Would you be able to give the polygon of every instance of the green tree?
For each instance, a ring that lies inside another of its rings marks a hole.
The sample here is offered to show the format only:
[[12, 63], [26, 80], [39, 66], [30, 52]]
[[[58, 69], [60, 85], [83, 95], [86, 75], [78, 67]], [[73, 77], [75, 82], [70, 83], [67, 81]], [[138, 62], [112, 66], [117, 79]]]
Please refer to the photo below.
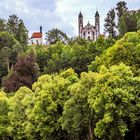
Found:
[[39, 77], [37, 82], [34, 83], [33, 86], [34, 95], [32, 99], [32, 103], [30, 107], [27, 111], [27, 115], [32, 125], [33, 125], [28, 132], [30, 132], [30, 136], [32, 134], [34, 134], [34, 140], [35, 138], [35, 137], [39, 139], [51, 140], [56, 139], [66, 139], [66, 132], [62, 130], [59, 121], [58, 121], [62, 114], [63, 110], [64, 103], [69, 99], [69, 93], [68, 89], [70, 85], [74, 83], [78, 80], [77, 76], [72, 69], [69, 69], [69, 70], [62, 72], [58, 75], [59, 74], [53, 75], [43, 75]]
[[[95, 74], [95, 85], [91, 90], [89, 94], [89, 98], [88, 101], [90, 105], [90, 107], [94, 109], [95, 113], [96, 115], [97, 113], [97, 119], [96, 126], [94, 132], [97, 137], [101, 139], [122, 140], [123, 140], [126, 133], [130, 130], [129, 128], [135, 124], [139, 119], [139, 108], [140, 103], [139, 94], [140, 90], [138, 86], [140, 83], [140, 78], [138, 77], [134, 77], [132, 72], [129, 67], [123, 64], [118, 65], [120, 66], [113, 66], [109, 69], [105, 68], [107, 67], [102, 66], [99, 72]], [[135, 139], [134, 136], [133, 139]]]
[[16, 63], [16, 60], [19, 53], [22, 53], [23, 49], [19, 42], [13, 37], [13, 35], [8, 34], [10, 33], [5, 32], [1, 32], [0, 35], [0, 54], [1, 52], [0, 59], [0, 84], [1, 86], [2, 77], [6, 75], [7, 75], [8, 71], [12, 66], [13, 65]]
[[105, 33], [108, 33], [110, 35], [108, 36], [115, 37], [116, 37], [116, 30], [115, 17], [115, 11], [116, 10], [112, 9], [108, 11], [110, 12], [107, 13], [107, 17], [105, 19], [105, 24], [104, 25], [105, 29]]
[[20, 18], [15, 15], [10, 15], [12, 16], [9, 16], [6, 26], [6, 31], [13, 35], [14, 35], [14, 36], [20, 43], [20, 44], [24, 46], [27, 45], [28, 39], [28, 32], [23, 22], [23, 20], [19, 19]]
[[138, 18], [137, 20], [137, 15], [136, 11], [129, 11], [125, 17], [126, 17], [127, 29], [128, 32], [137, 31], [137, 22]]
[[93, 61], [89, 67], [89, 70], [96, 71], [98, 71], [100, 69], [101, 65], [104, 65], [109, 68], [109, 67], [113, 65], [120, 64], [122, 62], [127, 65], [131, 67], [134, 74], [135, 75], [139, 75], [140, 73], [140, 67], [139, 63], [140, 59], [139, 55], [140, 53], [140, 32], [138, 31], [139, 32], [134, 32], [126, 33], [125, 36], [116, 42], [115, 45], [114, 45], [106, 50], [100, 57], [96, 57], [95, 61]]
[[118, 2], [115, 9], [116, 9], [118, 18], [118, 24], [122, 15], [123, 16], [128, 10], [127, 5], [127, 3], [125, 1], [122, 1]]
[[136, 11], [128, 11], [122, 15], [119, 21], [118, 27], [119, 33], [119, 34], [121, 37], [127, 32], [137, 31], [138, 25], [138, 20], [137, 16], [138, 16]]
[[7, 129], [9, 125], [8, 113], [9, 109], [8, 99], [5, 93], [1, 91], [0, 92], [0, 139], [3, 140], [7, 139], [8, 137]]
[[126, 22], [124, 14], [123, 16], [121, 16], [119, 25], [118, 30], [119, 30], [119, 34], [121, 37], [124, 36], [124, 35], [127, 31], [127, 27]]
[[10, 109], [8, 113], [9, 125], [7, 128], [8, 133], [11, 138], [14, 139], [22, 140], [23, 139], [32, 140], [32, 135], [28, 135], [28, 130], [33, 126], [29, 125], [31, 124], [27, 117], [27, 113], [26, 111], [30, 105], [30, 102], [32, 102], [33, 94], [32, 90], [26, 87], [21, 87], [9, 100], [9, 107]]
[[5, 31], [6, 25], [6, 21], [5, 20], [0, 18], [0, 32]]
[[66, 34], [62, 31], [56, 28], [57, 29], [48, 30], [50, 31], [46, 32], [46, 39], [47, 45], [49, 43], [50, 44], [54, 44], [59, 41], [64, 42], [62, 43], [67, 43], [68, 42], [68, 38]]
[[80, 79], [77, 83], [73, 84], [70, 88], [70, 96], [69, 100], [66, 101], [64, 105], [64, 110], [61, 118], [60, 119], [61, 124], [63, 129], [67, 131], [70, 138], [71, 139], [83, 139], [92, 140], [95, 138], [93, 132], [96, 118], [95, 120], [94, 111], [90, 109], [89, 104], [87, 101], [88, 97], [88, 93], [90, 90], [94, 85], [94, 80], [95, 82], [94, 76], [92, 72], [87, 73], [83, 72], [81, 75]]

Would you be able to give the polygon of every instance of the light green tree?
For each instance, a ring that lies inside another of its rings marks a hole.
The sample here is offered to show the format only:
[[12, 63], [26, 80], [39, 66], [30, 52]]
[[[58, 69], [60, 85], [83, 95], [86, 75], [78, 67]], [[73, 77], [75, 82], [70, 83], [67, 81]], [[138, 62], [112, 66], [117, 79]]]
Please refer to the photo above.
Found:
[[34, 95], [32, 99], [32, 103], [30, 107], [30, 108], [27, 109], [27, 114], [28, 118], [31, 123], [33, 127], [30, 127], [30, 130], [27, 132], [30, 132], [30, 135], [35, 133], [34, 138], [39, 137], [37, 138], [46, 140], [57, 139], [65, 139], [66, 137], [66, 132], [62, 130], [60, 123], [58, 121], [62, 114], [63, 110], [64, 103], [69, 99], [69, 93], [68, 89], [70, 85], [74, 83], [78, 80], [77, 76], [72, 69], [68, 69], [67, 71], [62, 72], [58, 75], [59, 74], [53, 75], [43, 75], [40, 77], [39, 77], [38, 81], [33, 84], [33, 87]]
[[9, 122], [8, 115], [7, 115], [9, 110], [8, 99], [8, 98], [4, 92], [0, 91], [0, 139], [3, 140], [7, 139], [8, 136], [7, 129], [9, 125]]
[[89, 94], [88, 101], [90, 105], [91, 108], [93, 108], [97, 116], [97, 120], [96, 125], [94, 132], [97, 137], [102, 139], [119, 140], [123, 140], [125, 135], [129, 131], [129, 127], [134, 125], [139, 119], [140, 100], [139, 97], [140, 90], [138, 86], [140, 83], [140, 77], [134, 77], [132, 72], [129, 67], [123, 64], [118, 65], [120, 66], [113, 66], [109, 69], [103, 66], [100, 69], [99, 73], [95, 73], [95, 85], [91, 90]]
[[70, 139], [82, 139], [93, 140], [95, 137], [93, 132], [96, 119], [94, 115], [94, 110], [89, 107], [89, 103], [87, 101], [88, 97], [88, 93], [90, 90], [94, 85], [94, 76], [93, 72], [85, 73], [84, 71], [82, 74], [81, 72], [81, 77], [79, 81], [71, 86], [70, 89], [70, 98], [66, 102], [64, 105], [64, 110], [62, 116], [59, 121], [61, 122], [62, 128], [68, 132]]
[[96, 71], [98, 71], [99, 70], [101, 65], [106, 65], [104, 66], [109, 67], [113, 65], [120, 64], [122, 62], [127, 65], [131, 66], [132, 68], [132, 70], [135, 75], [139, 75], [140, 69], [139, 70], [140, 64], [139, 66], [140, 56], [139, 58], [140, 50], [140, 32], [138, 31], [139, 32], [134, 32], [126, 33], [124, 37], [119, 40], [111, 47], [106, 50], [100, 57], [96, 57], [95, 61], [93, 61], [89, 67], [89, 70]]
[[10, 111], [8, 113], [9, 124], [10, 124], [8, 128], [7, 129], [8, 132], [10, 136], [14, 139], [23, 139], [25, 138], [29, 140], [32, 138], [32, 135], [28, 135], [28, 132], [27, 134], [30, 125], [29, 119], [28, 121], [26, 110], [28, 109], [28, 107], [32, 101], [33, 93], [31, 89], [30, 91], [30, 89], [26, 87], [23, 87], [21, 88], [17, 91], [13, 97], [10, 97], [9, 101]]

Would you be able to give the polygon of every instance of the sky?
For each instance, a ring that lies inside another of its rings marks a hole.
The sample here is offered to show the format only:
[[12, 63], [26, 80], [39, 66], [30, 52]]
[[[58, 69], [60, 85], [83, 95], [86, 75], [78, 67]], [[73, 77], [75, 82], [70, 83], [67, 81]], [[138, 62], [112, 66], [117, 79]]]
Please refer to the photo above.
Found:
[[[94, 18], [97, 8], [100, 15], [101, 34], [104, 30], [104, 25], [103, 27], [105, 16], [106, 18], [107, 13], [110, 9], [115, 7], [116, 5], [120, 0], [0, 0], [0, 18], [8, 19], [9, 16], [15, 14], [21, 19], [23, 20], [25, 25], [29, 32], [29, 36], [34, 32], [35, 32], [39, 31], [39, 27], [42, 26], [43, 28], [43, 33], [48, 32], [48, 30], [50, 30], [54, 28], [57, 28], [61, 30], [68, 35], [68, 36], [73, 37], [78, 35], [78, 16], [81, 9], [84, 19], [84, 25], [86, 25], [88, 21], [89, 21], [93, 26], [95, 21]], [[127, 6], [129, 10], [135, 10], [140, 8], [140, 0], [126, 0]]]

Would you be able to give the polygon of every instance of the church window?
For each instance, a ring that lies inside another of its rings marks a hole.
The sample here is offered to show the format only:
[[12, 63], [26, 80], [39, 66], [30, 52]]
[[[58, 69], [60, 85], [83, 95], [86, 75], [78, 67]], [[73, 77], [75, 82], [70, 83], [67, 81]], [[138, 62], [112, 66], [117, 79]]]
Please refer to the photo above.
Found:
[[90, 34], [90, 32], [87, 33]]

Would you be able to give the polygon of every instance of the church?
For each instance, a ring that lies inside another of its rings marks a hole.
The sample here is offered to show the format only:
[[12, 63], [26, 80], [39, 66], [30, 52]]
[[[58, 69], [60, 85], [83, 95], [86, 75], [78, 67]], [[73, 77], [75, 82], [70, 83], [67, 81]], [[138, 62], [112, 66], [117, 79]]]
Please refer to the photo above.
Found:
[[79, 37], [90, 40], [96, 41], [96, 40], [100, 34], [100, 16], [98, 12], [99, 11], [96, 11], [95, 16], [95, 25], [93, 25], [88, 22], [86, 26], [84, 26], [83, 21], [83, 16], [81, 12], [81, 10], [78, 17], [78, 27]]

